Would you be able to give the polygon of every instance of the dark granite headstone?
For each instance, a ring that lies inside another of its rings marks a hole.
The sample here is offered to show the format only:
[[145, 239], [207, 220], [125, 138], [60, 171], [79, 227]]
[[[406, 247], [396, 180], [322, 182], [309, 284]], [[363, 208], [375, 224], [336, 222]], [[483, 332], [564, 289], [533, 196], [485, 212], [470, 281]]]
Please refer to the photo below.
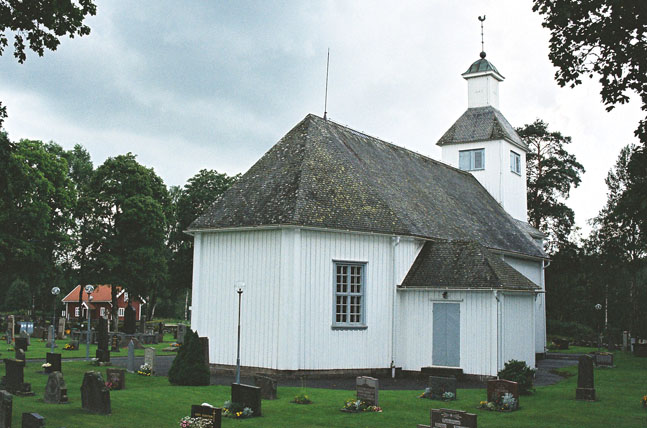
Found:
[[221, 428], [222, 409], [209, 406], [199, 405], [191, 405], [191, 418], [196, 418], [205, 419], [211, 422], [213, 428]]
[[457, 387], [457, 382], [456, 378], [452, 377], [429, 376], [429, 386], [431, 390], [431, 399], [438, 400], [442, 400], [444, 392], [449, 392], [453, 394], [455, 400], [457, 397], [456, 393]]
[[8, 392], [4, 390], [0, 390], [0, 428], [11, 428], [12, 422], [12, 412], [13, 396]]
[[37, 413], [22, 413], [22, 428], [41, 428], [45, 427], [45, 418]]
[[477, 428], [477, 415], [458, 410], [446, 409], [431, 409], [431, 427], [434, 428], [440, 427], [445, 428]]
[[231, 391], [231, 401], [243, 405], [244, 407], [248, 407], [252, 410], [255, 417], [262, 416], [261, 403], [261, 389], [258, 387], [249, 385], [233, 383]]
[[199, 337], [200, 342], [203, 350], [205, 364], [209, 369], [209, 341], [208, 337]]
[[57, 404], [68, 403], [67, 388], [62, 373], [58, 371], [54, 372], [50, 373], [45, 389], [44, 400], [46, 403]]
[[128, 306], [125, 308], [124, 315], [124, 325], [123, 329], [124, 333], [129, 334], [135, 334], [136, 326], [136, 312], [129, 302]]
[[357, 399], [365, 402], [370, 405], [379, 406], [379, 380], [376, 378], [365, 376], [358, 376], [356, 379], [356, 387]]
[[518, 384], [519, 383], [507, 380], [500, 379], [496, 380], [488, 380], [487, 385], [487, 402], [493, 402], [497, 401], [500, 397], [507, 393], [512, 394], [519, 404], [519, 393]]
[[16, 336], [18, 337], [15, 337], [15, 349], [21, 349], [26, 352], [27, 352], [28, 348], [28, 344], [27, 339], [28, 338]]
[[46, 362], [52, 365], [49, 369], [49, 372], [62, 372], [61, 354], [48, 352], [47, 354], [46, 352]]
[[15, 395], [24, 396], [29, 396], [34, 395], [31, 389], [31, 383], [24, 383], [24, 374], [25, 360], [8, 359], [4, 359], [4, 363], [6, 371], [6, 376], [2, 378], [0, 389], [4, 389]]
[[255, 385], [261, 388], [261, 395], [262, 399], [272, 400], [277, 399], [277, 380], [264, 376], [258, 375], [254, 375], [254, 381]]
[[589, 355], [583, 355], [579, 357], [578, 370], [578, 383], [576, 391], [576, 399], [594, 401], [595, 399], [594, 379], [593, 362], [593, 358]]
[[81, 389], [82, 407], [86, 410], [97, 413], [104, 414], [110, 414], [111, 412], [110, 391], [106, 386], [100, 373], [95, 371], [85, 372]]
[[599, 367], [613, 367], [614, 363], [614, 355], [610, 353], [596, 353], [594, 354], [595, 358], [595, 365]]
[[15, 351], [15, 358], [16, 360], [25, 361], [26, 359], [25, 352], [24, 350], [20, 348], [16, 348]]
[[634, 349], [634, 356], [639, 357], [647, 357], [647, 344], [645, 343], [640, 343], [637, 342], [633, 344]]
[[96, 352], [96, 357], [99, 362], [105, 363], [110, 361], [109, 339], [108, 330], [108, 322], [106, 318], [100, 316], [97, 331], [97, 338], [98, 344]]
[[126, 389], [126, 369], [108, 368], [106, 372], [106, 381], [111, 383], [111, 390], [117, 390]]

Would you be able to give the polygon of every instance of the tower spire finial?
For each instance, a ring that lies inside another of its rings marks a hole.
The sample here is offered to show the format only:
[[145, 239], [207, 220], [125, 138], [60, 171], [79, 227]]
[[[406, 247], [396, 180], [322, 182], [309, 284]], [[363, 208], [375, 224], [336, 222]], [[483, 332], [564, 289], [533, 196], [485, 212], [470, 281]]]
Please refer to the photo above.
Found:
[[481, 58], [485, 58], [486, 56], [486, 54], [484, 50], [484, 46], [483, 29], [483, 22], [485, 21], [486, 17], [486, 15], [481, 16], [478, 16], [478, 20], [480, 21], [481, 29], [481, 43], [482, 47], [480, 55]]

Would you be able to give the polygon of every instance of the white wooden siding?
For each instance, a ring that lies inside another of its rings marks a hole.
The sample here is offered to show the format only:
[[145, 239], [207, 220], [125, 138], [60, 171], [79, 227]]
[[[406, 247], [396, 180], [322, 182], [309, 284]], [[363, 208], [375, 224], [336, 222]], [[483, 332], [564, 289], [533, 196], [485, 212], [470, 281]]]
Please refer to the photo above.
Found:
[[503, 355], [502, 364], [512, 359], [524, 361], [531, 367], [535, 367], [534, 338], [534, 317], [532, 316], [534, 307], [534, 295], [523, 293], [502, 293], [502, 300], [503, 308], [501, 321], [503, 333], [502, 342]]
[[433, 322], [433, 303], [445, 301], [452, 302], [456, 301], [460, 303], [460, 366], [466, 374], [497, 375], [497, 323], [496, 300], [492, 291], [448, 291], [448, 300], [442, 299], [442, 291], [410, 290], [398, 291], [400, 303], [399, 324], [397, 340], [398, 345], [396, 365], [406, 370], [417, 371], [432, 364]]

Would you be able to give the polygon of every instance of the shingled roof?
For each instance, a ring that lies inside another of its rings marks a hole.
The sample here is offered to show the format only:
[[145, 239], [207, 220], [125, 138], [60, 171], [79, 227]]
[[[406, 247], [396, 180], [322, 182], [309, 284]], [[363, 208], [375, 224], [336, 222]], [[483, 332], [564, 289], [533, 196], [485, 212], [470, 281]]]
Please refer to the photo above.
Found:
[[437, 145], [441, 146], [451, 144], [456, 144], [503, 139], [528, 152], [528, 145], [521, 139], [515, 130], [500, 112], [492, 106], [484, 106], [486, 107], [469, 108], [449, 129], [438, 141]]
[[538, 286], [502, 260], [501, 256], [494, 254], [486, 248], [474, 242], [438, 242], [428, 241], [424, 245], [409, 271], [402, 284], [399, 288], [431, 288], [472, 289], [476, 288], [539, 291]]
[[310, 114], [279, 141], [201, 216], [190, 225], [189, 231], [275, 225], [293, 225], [392, 234], [449, 240], [474, 240], [489, 248], [540, 257], [545, 255], [516, 224], [514, 220], [470, 174], [397, 146]]

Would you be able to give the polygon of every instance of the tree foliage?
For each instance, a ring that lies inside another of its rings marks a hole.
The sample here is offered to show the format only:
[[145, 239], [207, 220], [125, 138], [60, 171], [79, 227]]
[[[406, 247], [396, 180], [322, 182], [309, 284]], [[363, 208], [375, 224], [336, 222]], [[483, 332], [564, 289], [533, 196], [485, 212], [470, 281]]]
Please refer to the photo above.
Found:
[[188, 329], [185, 335], [184, 342], [181, 346], [176, 357], [173, 361], [170, 369], [168, 375], [169, 382], [178, 385], [187, 385], [198, 386], [209, 385], [210, 381], [210, 373], [204, 358], [204, 352], [202, 344], [197, 333]]
[[26, 59], [25, 49], [29, 48], [40, 56], [43, 56], [45, 49], [56, 50], [60, 43], [59, 38], [66, 35], [71, 38], [90, 34], [90, 28], [82, 22], [87, 16], [96, 14], [96, 6], [92, 0], [59, 0], [55, 1], [41, 0], [0, 0], [0, 55], [4, 54], [4, 50], [8, 45], [9, 40], [7, 33], [13, 33], [14, 57], [22, 64]]
[[[543, 26], [551, 31], [549, 60], [558, 68], [554, 77], [560, 86], [569, 85], [573, 87], [582, 83], [582, 76], [592, 77], [597, 75], [602, 86], [601, 97], [608, 110], [614, 109], [614, 105], [627, 103], [629, 99], [629, 92], [635, 92], [642, 100], [642, 110], [647, 112], [647, 9], [643, 0], [533, 0], [533, 10], [544, 17]], [[642, 119], [635, 133], [643, 143], [647, 142], [647, 122]]]
[[585, 171], [583, 166], [576, 160], [575, 156], [567, 152], [565, 146], [571, 142], [571, 138], [558, 132], [548, 130], [548, 124], [539, 119], [534, 122], [516, 130], [529, 146], [529, 151], [526, 158], [528, 216], [530, 224], [548, 235], [547, 245], [548, 251], [552, 253], [567, 242], [574, 225], [574, 211], [563, 202], [568, 198], [571, 189], [576, 187], [580, 184], [581, 176]]

